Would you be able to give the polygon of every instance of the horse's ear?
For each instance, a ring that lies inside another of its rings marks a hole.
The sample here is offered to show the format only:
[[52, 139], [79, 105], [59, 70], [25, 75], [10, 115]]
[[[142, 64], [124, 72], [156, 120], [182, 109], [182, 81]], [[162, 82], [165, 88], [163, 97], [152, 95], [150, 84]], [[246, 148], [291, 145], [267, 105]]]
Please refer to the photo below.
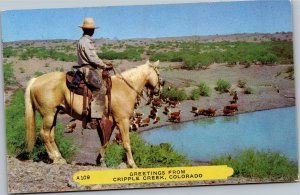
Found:
[[157, 61], [153, 63], [154, 68], [155, 67], [158, 67], [159, 63], [159, 60], [157, 60]]

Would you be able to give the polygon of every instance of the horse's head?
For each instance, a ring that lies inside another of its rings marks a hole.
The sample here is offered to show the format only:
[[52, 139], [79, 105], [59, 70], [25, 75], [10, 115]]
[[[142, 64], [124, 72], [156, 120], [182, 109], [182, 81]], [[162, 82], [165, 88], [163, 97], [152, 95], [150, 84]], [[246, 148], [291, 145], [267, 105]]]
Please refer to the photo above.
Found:
[[146, 87], [150, 89], [151, 90], [153, 94], [160, 94], [161, 91], [164, 84], [164, 81], [160, 79], [160, 74], [158, 69], [159, 61], [153, 62], [155, 63], [150, 63], [148, 60], [147, 63], [149, 67], [149, 71], [147, 83], [146, 82]]

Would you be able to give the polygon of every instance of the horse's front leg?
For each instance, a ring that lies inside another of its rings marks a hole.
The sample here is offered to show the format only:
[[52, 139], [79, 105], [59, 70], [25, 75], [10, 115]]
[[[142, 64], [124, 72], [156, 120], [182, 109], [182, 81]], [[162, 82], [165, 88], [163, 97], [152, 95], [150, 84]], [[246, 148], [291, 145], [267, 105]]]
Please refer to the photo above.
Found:
[[99, 153], [96, 160], [96, 164], [102, 166], [102, 167], [106, 167], [105, 158], [104, 159], [105, 153], [106, 148], [108, 144], [108, 143], [104, 145], [101, 144], [99, 151]]
[[[104, 143], [103, 144], [104, 140], [104, 139], [102, 131], [100, 127], [98, 126], [97, 130], [99, 138], [100, 138], [101, 144], [100, 142], [100, 147], [98, 155], [96, 159], [96, 164], [98, 165], [102, 165], [100, 166], [106, 167], [105, 160], [105, 152], [107, 147], [109, 143], [110, 142]], [[112, 130], [113, 131], [116, 125], [117, 124], [113, 123]]]
[[55, 130], [55, 125], [52, 125], [56, 122], [54, 122], [55, 116], [53, 115], [47, 115], [43, 117], [43, 123], [40, 131], [41, 137], [45, 145], [48, 155], [51, 160], [53, 160], [53, 163], [60, 164], [65, 164], [66, 162], [66, 161], [61, 155], [55, 142], [55, 134], [54, 136]]
[[132, 154], [130, 142], [129, 129], [129, 123], [130, 123], [128, 118], [127, 118], [120, 121], [119, 121], [118, 125], [121, 135], [123, 143], [123, 147], [124, 147], [126, 153], [128, 166], [131, 168], [137, 168], [137, 167], [134, 161]]

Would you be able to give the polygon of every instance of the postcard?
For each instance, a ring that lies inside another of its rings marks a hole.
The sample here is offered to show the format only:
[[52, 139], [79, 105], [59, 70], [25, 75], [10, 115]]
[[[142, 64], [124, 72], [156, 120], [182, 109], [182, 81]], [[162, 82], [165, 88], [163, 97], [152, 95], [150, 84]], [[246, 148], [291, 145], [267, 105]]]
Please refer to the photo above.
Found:
[[60, 192], [119, 189], [262, 183], [279, 183], [298, 182], [298, 146], [296, 122], [295, 87], [291, 1], [250, 1], [117, 6], [78, 8], [15, 10], [5, 11], [1, 13], [5, 104], [5, 124], [6, 128], [8, 193]]

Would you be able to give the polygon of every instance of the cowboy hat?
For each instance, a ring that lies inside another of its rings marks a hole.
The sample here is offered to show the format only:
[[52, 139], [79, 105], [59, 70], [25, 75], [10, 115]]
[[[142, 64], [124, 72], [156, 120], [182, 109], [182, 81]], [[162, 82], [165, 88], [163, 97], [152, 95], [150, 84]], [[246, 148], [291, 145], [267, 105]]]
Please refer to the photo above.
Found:
[[85, 29], [95, 29], [100, 28], [95, 26], [93, 18], [85, 18], [83, 22], [82, 26], [79, 26], [80, 28]]

